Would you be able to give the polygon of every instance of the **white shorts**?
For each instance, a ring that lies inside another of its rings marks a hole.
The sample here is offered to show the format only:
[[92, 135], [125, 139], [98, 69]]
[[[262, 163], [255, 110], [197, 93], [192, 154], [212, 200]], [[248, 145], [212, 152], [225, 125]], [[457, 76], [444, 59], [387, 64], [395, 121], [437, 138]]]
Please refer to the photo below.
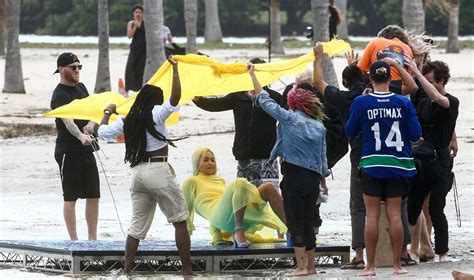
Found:
[[188, 214], [186, 203], [184, 197], [178, 184], [172, 167], [166, 162], [143, 162], [132, 168], [131, 196], [133, 212], [132, 218], [128, 234], [137, 239], [145, 239], [147, 233], [152, 223], [157, 203], [169, 223], [183, 222], [187, 220]]

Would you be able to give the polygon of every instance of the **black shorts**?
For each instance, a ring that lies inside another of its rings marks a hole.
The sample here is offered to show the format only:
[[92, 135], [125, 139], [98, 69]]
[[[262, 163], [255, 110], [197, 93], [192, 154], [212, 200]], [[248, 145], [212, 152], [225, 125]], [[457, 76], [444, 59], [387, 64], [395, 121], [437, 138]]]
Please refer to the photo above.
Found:
[[363, 174], [361, 179], [363, 187], [363, 193], [368, 196], [381, 198], [383, 200], [386, 198], [402, 197], [403, 198], [407, 195], [409, 191], [410, 183], [407, 178], [397, 179], [380, 179]]
[[99, 176], [96, 161], [93, 153], [70, 152], [62, 153], [55, 153], [55, 158], [59, 166], [63, 191], [64, 201], [75, 201], [79, 198], [100, 198], [100, 187]]

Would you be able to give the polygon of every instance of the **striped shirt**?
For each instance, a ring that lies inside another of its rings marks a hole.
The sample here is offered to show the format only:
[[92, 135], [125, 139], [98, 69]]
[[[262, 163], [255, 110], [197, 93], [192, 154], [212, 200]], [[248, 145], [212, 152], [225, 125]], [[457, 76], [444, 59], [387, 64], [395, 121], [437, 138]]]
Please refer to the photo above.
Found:
[[417, 141], [421, 135], [421, 128], [417, 118], [416, 111], [409, 99], [393, 93], [372, 93], [367, 95], [357, 97], [351, 107], [350, 115], [346, 125], [347, 132], [349, 137], [355, 137], [361, 130], [363, 135], [363, 140], [360, 165], [364, 173], [370, 176], [381, 179], [388, 178], [405, 178], [415, 176], [416, 170], [411, 150], [411, 142]]

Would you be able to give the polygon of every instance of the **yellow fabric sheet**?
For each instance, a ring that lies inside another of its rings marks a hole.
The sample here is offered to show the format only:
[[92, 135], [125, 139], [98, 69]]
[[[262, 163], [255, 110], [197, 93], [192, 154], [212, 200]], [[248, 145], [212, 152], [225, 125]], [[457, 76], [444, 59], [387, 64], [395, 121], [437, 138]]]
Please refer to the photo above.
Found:
[[[45, 117], [52, 117], [70, 119], [91, 120], [99, 124], [103, 115], [103, 111], [108, 104], [121, 104], [125, 102], [126, 98], [118, 93], [114, 92], [104, 92], [100, 94], [93, 94], [86, 98], [73, 100], [72, 102], [63, 106], [57, 108], [49, 112], [45, 113]], [[111, 123], [116, 121], [116, 116], [112, 114], [110, 121]]]
[[270, 231], [271, 235], [269, 236], [267, 231], [261, 231], [266, 227], [279, 230], [282, 234], [288, 230], [285, 225], [276, 215], [261, 197], [256, 187], [243, 178], [239, 178], [227, 186], [223, 178], [215, 175], [205, 175], [198, 172], [198, 175], [190, 177], [183, 182], [182, 187], [182, 191], [185, 198], [189, 213], [187, 223], [189, 232], [192, 233], [194, 229], [194, 212], [196, 212], [210, 222], [210, 233], [212, 237], [212, 242], [214, 243], [231, 238], [230, 233], [235, 229], [234, 213], [246, 206], [244, 217], [244, 229], [246, 232], [246, 237], [252, 242], [266, 242], [283, 241], [282, 239], [274, 238], [275, 231]]
[[[221, 95], [239, 91], [252, 90], [253, 86], [251, 80], [244, 63], [235, 63], [225, 64], [205, 56], [189, 54], [187, 55], [176, 55], [172, 58], [178, 62], [182, 93], [180, 104], [188, 103], [195, 96]], [[45, 114], [48, 117], [70, 118], [100, 121], [105, 105], [112, 103], [116, 100], [107, 100], [108, 96], [98, 94], [63, 106]], [[263, 85], [267, 85], [284, 76], [303, 72], [309, 63], [315, 59], [312, 51], [297, 58], [264, 64], [256, 64], [255, 69], [258, 80]], [[147, 83], [160, 87], [163, 91], [165, 100], [171, 95], [172, 75], [173, 75], [170, 63], [166, 61], [163, 64]], [[351, 50], [350, 45], [341, 39], [323, 43], [324, 52], [331, 56]], [[120, 103], [116, 103], [118, 113], [124, 116], [128, 113], [135, 99], [135, 95]], [[167, 125], [176, 124], [179, 118], [176, 112], [167, 121]], [[89, 99], [96, 95], [94, 101]]]

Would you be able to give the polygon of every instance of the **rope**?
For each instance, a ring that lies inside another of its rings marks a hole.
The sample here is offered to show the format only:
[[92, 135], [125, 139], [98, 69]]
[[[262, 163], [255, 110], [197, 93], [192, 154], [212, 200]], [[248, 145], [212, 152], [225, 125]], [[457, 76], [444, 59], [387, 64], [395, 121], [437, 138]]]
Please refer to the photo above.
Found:
[[452, 173], [453, 179], [453, 189], [455, 208], [456, 214], [457, 224], [460, 229], [461, 226], [461, 217], [460, 208], [459, 197], [458, 193], [457, 186], [456, 178], [454, 173]]
[[[106, 174], [104, 166], [99, 154], [98, 150], [99, 150], [98, 142], [98, 138], [96, 138], [91, 135], [91, 136], [93, 140], [92, 145], [91, 145], [95, 153], [99, 163], [100, 163], [101, 168], [106, 180], [107, 185], [111, 195], [116, 214], [118, 222], [124, 238], [126, 238], [126, 235], [123, 229], [123, 227], [118, 211], [115, 199], [111, 188], [110, 185], [107, 174]], [[102, 150], [105, 159], [107, 159], [107, 156], [106, 156], [104, 151]]]

